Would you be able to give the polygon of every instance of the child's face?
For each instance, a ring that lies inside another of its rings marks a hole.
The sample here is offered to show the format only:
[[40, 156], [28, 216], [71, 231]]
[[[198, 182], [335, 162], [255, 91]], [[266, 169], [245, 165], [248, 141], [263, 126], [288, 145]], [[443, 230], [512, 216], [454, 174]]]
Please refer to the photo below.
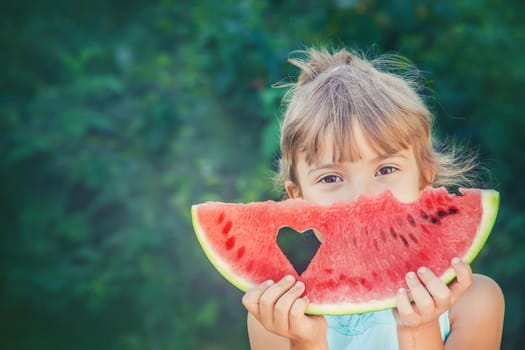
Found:
[[353, 129], [353, 135], [362, 158], [354, 162], [333, 162], [332, 147], [333, 143], [330, 137], [325, 137], [321, 150], [320, 161], [307, 164], [304, 154], [299, 154], [296, 164], [297, 184], [286, 182], [286, 189], [290, 198], [300, 198], [320, 204], [330, 204], [340, 201], [353, 201], [363, 194], [379, 194], [389, 189], [397, 199], [403, 202], [410, 202], [416, 200], [420, 193], [420, 171], [412, 148], [405, 149], [394, 154], [382, 155], [377, 154], [368, 144], [361, 129], [356, 125]]

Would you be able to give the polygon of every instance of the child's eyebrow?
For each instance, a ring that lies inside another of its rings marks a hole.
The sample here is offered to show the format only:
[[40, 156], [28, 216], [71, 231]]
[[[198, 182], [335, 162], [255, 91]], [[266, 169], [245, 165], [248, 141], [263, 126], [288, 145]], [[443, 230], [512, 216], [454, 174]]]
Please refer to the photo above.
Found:
[[381, 161], [390, 158], [399, 158], [408, 159], [408, 156], [402, 151], [394, 153], [388, 154], [390, 153], [381, 154], [374, 158], [372, 161], [373, 162]]
[[[376, 163], [382, 161], [386, 159], [396, 158], [400, 158], [406, 160], [410, 158], [402, 151], [399, 152], [395, 153], [387, 153], [381, 154], [374, 158], [369, 160], [368, 162], [371, 163]], [[339, 166], [339, 163], [322, 163], [324, 164], [319, 164], [314, 166], [313, 168], [309, 169], [308, 174], [309, 175], [314, 172], [319, 170], [335, 168]]]
[[309, 170], [308, 173], [309, 176], [313, 172], [325, 169], [328, 169], [337, 167], [339, 165], [336, 163], [324, 163], [326, 164], [321, 164], [317, 165]]

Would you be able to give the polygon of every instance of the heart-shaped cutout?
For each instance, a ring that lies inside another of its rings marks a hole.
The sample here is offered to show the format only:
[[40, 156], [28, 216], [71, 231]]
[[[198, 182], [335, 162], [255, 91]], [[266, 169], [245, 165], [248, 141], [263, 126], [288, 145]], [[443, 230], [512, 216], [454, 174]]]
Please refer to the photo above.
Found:
[[277, 244], [294, 268], [299, 276], [306, 270], [306, 269], [317, 252], [322, 242], [322, 238], [318, 232], [311, 229], [305, 231], [301, 233], [289, 227], [283, 227], [279, 229], [277, 236]]

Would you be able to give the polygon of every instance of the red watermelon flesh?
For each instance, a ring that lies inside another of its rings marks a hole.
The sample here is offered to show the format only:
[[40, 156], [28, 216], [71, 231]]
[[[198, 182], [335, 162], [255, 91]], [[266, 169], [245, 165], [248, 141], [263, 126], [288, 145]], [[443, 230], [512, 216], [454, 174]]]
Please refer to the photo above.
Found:
[[[241, 204], [209, 202], [192, 206], [193, 225], [199, 241], [208, 258], [227, 280], [244, 291], [253, 286], [269, 279], [276, 281], [289, 274], [304, 282], [306, 287], [305, 293], [310, 301], [307, 312], [313, 314], [347, 314], [378, 310], [394, 307], [396, 293], [400, 287], [405, 287], [405, 274], [422, 266], [428, 267], [447, 284], [456, 276], [450, 265], [451, 258], [457, 256], [470, 263], [480, 251], [492, 229], [499, 203], [499, 193], [492, 190], [462, 189], [462, 195], [449, 194], [444, 188], [426, 188], [416, 202], [404, 203], [397, 201], [389, 191], [377, 196], [363, 196], [351, 203], [341, 203], [325, 206], [297, 199], [278, 202], [270, 201]], [[322, 243], [304, 272], [298, 275], [291, 263], [276, 243], [277, 235], [281, 227], [290, 227], [299, 232], [304, 232], [310, 229], [318, 230], [322, 237]]]

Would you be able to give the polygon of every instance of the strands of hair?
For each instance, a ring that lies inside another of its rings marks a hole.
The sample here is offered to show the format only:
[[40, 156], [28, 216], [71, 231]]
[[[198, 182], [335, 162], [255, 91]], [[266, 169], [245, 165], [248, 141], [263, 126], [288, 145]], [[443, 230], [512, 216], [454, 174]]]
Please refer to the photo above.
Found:
[[355, 122], [359, 125], [367, 137], [372, 148], [379, 153], [391, 153], [412, 146], [422, 173], [421, 178], [423, 184], [450, 187], [474, 185], [475, 176], [470, 175], [477, 164], [472, 154], [460, 157], [459, 147], [452, 144], [445, 148], [432, 137], [433, 117], [421, 97], [423, 89], [416, 81], [420, 74], [409, 61], [398, 55], [383, 55], [369, 60], [362, 53], [352, 52], [343, 49], [330, 52], [326, 48], [294, 52], [289, 62], [301, 69], [296, 83], [283, 84], [276, 86], [289, 88], [283, 99], [286, 111], [281, 127], [281, 158], [279, 162], [279, 172], [275, 179], [280, 188], [286, 180], [295, 181], [294, 171], [295, 161], [299, 152], [304, 152], [308, 162], [315, 161], [321, 152], [320, 144], [329, 133], [334, 141], [333, 154], [337, 161], [351, 161], [361, 158], [353, 140], [352, 129]]

